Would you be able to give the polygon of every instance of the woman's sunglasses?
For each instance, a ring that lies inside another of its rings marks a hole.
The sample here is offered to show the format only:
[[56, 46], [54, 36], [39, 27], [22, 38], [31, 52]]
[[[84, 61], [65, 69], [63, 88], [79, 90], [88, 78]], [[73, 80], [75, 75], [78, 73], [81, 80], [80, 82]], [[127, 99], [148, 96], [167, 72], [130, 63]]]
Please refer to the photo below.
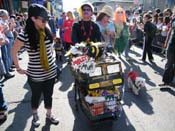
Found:
[[45, 22], [49, 21], [41, 17], [38, 17], [36, 18], [42, 21], [42, 23], [47, 23]]
[[86, 11], [90, 12], [92, 10], [89, 8], [83, 8], [82, 10], [85, 12]]
[[123, 14], [123, 11], [119, 11], [116, 13], [120, 14]]

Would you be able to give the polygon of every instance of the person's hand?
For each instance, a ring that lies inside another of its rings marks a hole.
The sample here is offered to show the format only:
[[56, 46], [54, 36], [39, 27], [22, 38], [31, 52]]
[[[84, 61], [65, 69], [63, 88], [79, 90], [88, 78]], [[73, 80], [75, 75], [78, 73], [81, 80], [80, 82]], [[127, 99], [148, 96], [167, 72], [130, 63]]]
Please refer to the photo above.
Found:
[[3, 45], [5, 42], [6, 41], [2, 38], [0, 38], [0, 45]]
[[17, 68], [16, 71], [20, 74], [27, 74], [26, 70], [20, 69], [22, 68]]
[[110, 32], [110, 35], [109, 35], [111, 38], [115, 38], [115, 33], [114, 32]]
[[167, 44], [163, 44], [163, 48], [167, 48]]

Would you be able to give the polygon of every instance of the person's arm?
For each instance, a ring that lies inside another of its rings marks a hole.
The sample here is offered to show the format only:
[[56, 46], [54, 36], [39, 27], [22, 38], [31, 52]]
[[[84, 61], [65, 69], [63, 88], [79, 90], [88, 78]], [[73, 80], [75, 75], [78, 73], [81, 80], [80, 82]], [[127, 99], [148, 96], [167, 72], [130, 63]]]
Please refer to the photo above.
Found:
[[144, 26], [143, 30], [144, 34], [148, 34], [149, 30], [148, 26], [149, 28], [149, 24], [147, 23], [145, 23]]
[[171, 32], [171, 28], [170, 28], [167, 35], [165, 42], [163, 46], [165, 49], [167, 47], [170, 36]]
[[4, 44], [5, 42], [6, 41], [2, 38], [0, 38], [0, 46]]
[[21, 74], [26, 74], [26, 71], [21, 68], [19, 64], [18, 57], [18, 52], [21, 48], [23, 46], [23, 42], [18, 39], [16, 39], [12, 48], [12, 55], [13, 61], [15, 65], [17, 72]]
[[72, 43], [74, 44], [78, 43], [78, 38], [77, 33], [78, 35], [77, 29], [77, 25], [78, 27], [77, 23], [74, 23], [72, 28], [71, 37]]
[[96, 42], [101, 42], [102, 35], [100, 31], [99, 27], [96, 23], [95, 29], [94, 29], [96, 37], [94, 38], [96, 38]]
[[138, 23], [137, 25], [139, 30], [142, 30], [140, 31], [144, 32], [144, 24], [142, 23]]
[[5, 44], [5, 40], [4, 35], [0, 33], [0, 46], [4, 45]]

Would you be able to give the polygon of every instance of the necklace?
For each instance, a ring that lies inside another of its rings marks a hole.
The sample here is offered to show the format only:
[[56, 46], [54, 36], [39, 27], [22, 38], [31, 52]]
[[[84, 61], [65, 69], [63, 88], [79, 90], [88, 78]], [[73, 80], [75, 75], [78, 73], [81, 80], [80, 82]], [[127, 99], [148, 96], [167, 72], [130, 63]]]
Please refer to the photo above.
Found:
[[84, 21], [81, 21], [81, 27], [82, 33], [84, 38], [86, 38], [85, 42], [89, 43], [90, 41], [90, 36], [92, 35], [92, 31], [93, 29], [91, 21], [90, 20], [89, 30], [88, 28], [89, 32], [87, 33], [85, 29]]

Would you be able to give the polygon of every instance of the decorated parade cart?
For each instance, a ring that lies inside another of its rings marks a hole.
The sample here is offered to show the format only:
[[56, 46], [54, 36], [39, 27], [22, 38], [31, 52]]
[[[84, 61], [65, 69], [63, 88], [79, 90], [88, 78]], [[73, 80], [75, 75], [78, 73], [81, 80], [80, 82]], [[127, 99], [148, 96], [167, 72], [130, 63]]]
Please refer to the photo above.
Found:
[[[69, 56], [69, 62], [71, 71], [75, 79], [75, 85], [74, 83], [75, 91], [75, 95], [76, 109], [78, 109], [78, 105], [80, 104], [80, 106], [83, 111], [88, 118], [92, 121], [99, 121], [109, 119], [117, 119], [120, 115], [122, 108], [121, 102], [123, 95], [124, 85], [123, 87], [124, 81], [121, 64], [112, 53], [108, 53], [104, 51], [106, 49], [98, 49], [102, 47], [97, 46], [93, 46], [94, 49], [92, 49], [92, 46], [88, 46], [82, 48], [80, 45], [76, 46], [72, 47], [75, 49], [71, 49], [73, 54], [69, 52], [67, 56]], [[87, 53], [82, 53], [85, 52]]]

